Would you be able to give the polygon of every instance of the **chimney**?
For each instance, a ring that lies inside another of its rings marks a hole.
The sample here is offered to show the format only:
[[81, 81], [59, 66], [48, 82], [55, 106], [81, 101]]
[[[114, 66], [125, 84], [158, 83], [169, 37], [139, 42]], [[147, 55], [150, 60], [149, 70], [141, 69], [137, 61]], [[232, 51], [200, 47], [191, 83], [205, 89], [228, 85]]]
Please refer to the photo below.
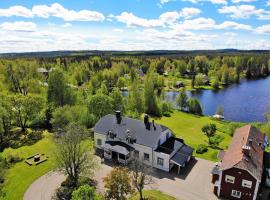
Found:
[[116, 118], [117, 124], [120, 124], [121, 122], [121, 118], [122, 120], [121, 115], [121, 111], [117, 110], [119, 111], [115, 111]]
[[146, 113], [144, 117], [144, 122], [146, 129], [150, 130], [150, 128], [149, 117]]
[[154, 130], [156, 130], [156, 127], [153, 119], [152, 122]]
[[243, 153], [247, 156], [250, 156], [250, 146], [244, 145], [242, 148]]
[[252, 145], [253, 140], [251, 139], [249, 139], [249, 146], [253, 146]]

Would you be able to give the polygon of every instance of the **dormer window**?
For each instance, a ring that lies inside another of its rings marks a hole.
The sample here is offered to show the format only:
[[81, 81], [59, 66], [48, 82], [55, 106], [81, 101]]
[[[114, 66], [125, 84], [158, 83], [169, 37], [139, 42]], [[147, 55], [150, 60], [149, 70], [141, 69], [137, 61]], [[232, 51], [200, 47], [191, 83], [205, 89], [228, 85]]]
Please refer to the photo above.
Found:
[[129, 130], [127, 130], [126, 133], [127, 133], [126, 137], [126, 141], [130, 144], [136, 143], [136, 138], [135, 138], [131, 135]]
[[112, 132], [113, 131], [108, 131], [108, 134], [107, 134], [110, 139], [113, 139], [118, 135]]

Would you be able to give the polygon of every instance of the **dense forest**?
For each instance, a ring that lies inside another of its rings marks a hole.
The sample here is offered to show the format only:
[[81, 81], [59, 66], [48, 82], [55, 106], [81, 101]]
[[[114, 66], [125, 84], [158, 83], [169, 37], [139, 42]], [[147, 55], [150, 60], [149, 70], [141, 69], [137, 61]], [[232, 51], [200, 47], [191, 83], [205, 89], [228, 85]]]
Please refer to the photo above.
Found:
[[[256, 52], [229, 54], [225, 52], [212, 54], [202, 53], [175, 53], [158, 55], [163, 52], [141, 53], [132, 52], [91, 55], [68, 55], [57, 57], [48, 54], [44, 56], [14, 55], [6, 55], [0, 59], [0, 152], [9, 147], [16, 149], [28, 145], [34, 144], [44, 136], [43, 130], [48, 130], [56, 136], [65, 134], [62, 143], [62, 151], [67, 146], [65, 142], [70, 141], [79, 141], [80, 135], [76, 134], [85, 130], [91, 135], [91, 129], [100, 118], [119, 109], [124, 115], [139, 119], [142, 114], [146, 113], [154, 117], [170, 116], [174, 109], [197, 115], [202, 115], [202, 107], [198, 100], [187, 96], [186, 91], [205, 89], [219, 90], [231, 84], [237, 84], [243, 79], [256, 79], [266, 77], [270, 74], [270, 54]], [[20, 161], [21, 157], [12, 156], [3, 158], [0, 153], [0, 190], [4, 182], [5, 176], [5, 170], [9, 169], [12, 164]], [[166, 101], [164, 91], [180, 91], [174, 105]], [[205, 132], [213, 126], [216, 132], [216, 125], [210, 124], [201, 129]], [[213, 145], [216, 141], [221, 142], [223, 138], [214, 137], [214, 142], [209, 138], [209, 142]], [[208, 149], [203, 145], [199, 145], [198, 149], [203, 152]], [[62, 195], [71, 194], [63, 190]]]
[[[11, 145], [12, 137], [10, 131], [19, 126], [24, 133], [28, 127], [41, 128], [47, 128], [60, 131], [70, 122], [76, 121], [88, 128], [92, 127], [100, 117], [115, 110], [121, 110], [125, 115], [139, 118], [142, 112], [157, 116], [168, 115], [173, 108], [171, 104], [165, 101], [163, 91], [168, 90], [182, 90], [176, 102], [181, 109], [199, 114], [203, 113], [196, 99], [188, 99], [184, 93], [184, 89], [219, 89], [233, 83], [238, 83], [242, 78], [254, 79], [268, 76], [270, 66], [269, 55], [265, 54], [241, 55], [218, 55], [210, 56], [206, 55], [158, 56], [133, 56], [129, 55], [121, 56], [80, 56], [52, 57], [4, 58], [0, 59], [0, 86], [1, 90], [0, 97], [0, 149]], [[126, 98], [123, 91], [129, 91]]]

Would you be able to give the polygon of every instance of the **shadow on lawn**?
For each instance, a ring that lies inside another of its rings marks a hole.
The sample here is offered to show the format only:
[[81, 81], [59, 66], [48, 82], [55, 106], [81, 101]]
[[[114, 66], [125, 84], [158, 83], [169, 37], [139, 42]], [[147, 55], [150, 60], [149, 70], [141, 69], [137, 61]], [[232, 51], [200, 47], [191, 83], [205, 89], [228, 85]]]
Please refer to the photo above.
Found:
[[9, 137], [7, 140], [7, 142], [0, 147], [0, 152], [4, 150], [6, 148], [10, 147], [14, 149], [21, 148], [19, 147], [25, 146], [29, 146], [34, 144], [43, 138], [43, 131], [41, 130], [36, 130], [28, 129], [24, 132], [23, 132], [19, 129], [15, 129], [10, 132]]

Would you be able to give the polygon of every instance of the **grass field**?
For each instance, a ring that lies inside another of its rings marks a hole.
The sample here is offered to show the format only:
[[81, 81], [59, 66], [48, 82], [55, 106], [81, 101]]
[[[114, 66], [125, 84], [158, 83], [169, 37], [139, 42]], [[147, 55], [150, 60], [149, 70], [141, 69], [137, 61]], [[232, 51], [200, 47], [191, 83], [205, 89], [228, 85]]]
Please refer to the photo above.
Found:
[[7, 170], [6, 179], [3, 190], [5, 194], [4, 200], [19, 200], [23, 199], [24, 193], [31, 184], [39, 177], [50, 171], [55, 168], [55, 158], [54, 154], [55, 150], [55, 146], [51, 135], [46, 132], [43, 134], [44, 138], [35, 144], [31, 146], [24, 146], [17, 149], [13, 149], [9, 148], [5, 150], [2, 154], [4, 156], [13, 155], [18, 156], [23, 159], [35, 154], [40, 153], [44, 153], [49, 157], [47, 161], [37, 166], [30, 166], [23, 161], [17, 163], [9, 169]]
[[[181, 112], [179, 111], [174, 111], [170, 117], [163, 117], [159, 119], [156, 119], [157, 123], [163, 124], [172, 130], [177, 137], [184, 139], [185, 143], [191, 146], [196, 150], [199, 144], [203, 144], [208, 145], [208, 138], [202, 133], [201, 129], [205, 124], [212, 123], [216, 124], [218, 130], [216, 134], [224, 136], [224, 140], [221, 142], [220, 147], [226, 149], [230, 143], [231, 137], [229, 134], [224, 131], [229, 122], [224, 122], [215, 120], [208, 117], [202, 116], [198, 116]], [[208, 148], [208, 152], [202, 154], [198, 154], [194, 153], [195, 156], [203, 158], [208, 160], [217, 161], [217, 154], [219, 150], [210, 148]]]
[[[154, 190], [146, 190], [144, 191], [143, 192], [143, 197], [148, 200], [175, 200], [177, 199], [164, 193], [160, 191]], [[138, 194], [134, 196], [129, 199], [130, 200], [139, 200], [139, 196]]]
[[[52, 137], [48, 132], [44, 132], [43, 139], [31, 146], [26, 146], [16, 149], [7, 148], [1, 155], [5, 157], [9, 155], [19, 156], [23, 161], [17, 163], [7, 170], [6, 179], [3, 190], [5, 194], [5, 200], [19, 200], [23, 198], [24, 193], [27, 189], [37, 178], [54, 169], [55, 167], [55, 145]], [[170, 128], [174, 132], [177, 137], [184, 139], [186, 143], [196, 149], [199, 144], [203, 144], [208, 145], [208, 138], [201, 132], [201, 128], [206, 124], [211, 123], [215, 123], [218, 129], [217, 134], [223, 135], [224, 139], [220, 146], [222, 148], [226, 149], [230, 143], [231, 137], [226, 130], [228, 126], [229, 122], [223, 122], [214, 120], [208, 117], [198, 116], [177, 111], [171, 113], [171, 117], [163, 117], [155, 120], [156, 122], [164, 125]], [[45, 162], [37, 166], [30, 166], [25, 163], [24, 159], [37, 153], [41, 154], [44, 153], [50, 158]], [[205, 154], [198, 154], [194, 153], [195, 156], [214, 161], [218, 161], [216, 157], [218, 150], [210, 148]], [[169, 200], [174, 199], [165, 195], [158, 191], [145, 191], [146, 196], [149, 195], [149, 198]], [[162, 197], [160, 198], [154, 198], [156, 197]]]

